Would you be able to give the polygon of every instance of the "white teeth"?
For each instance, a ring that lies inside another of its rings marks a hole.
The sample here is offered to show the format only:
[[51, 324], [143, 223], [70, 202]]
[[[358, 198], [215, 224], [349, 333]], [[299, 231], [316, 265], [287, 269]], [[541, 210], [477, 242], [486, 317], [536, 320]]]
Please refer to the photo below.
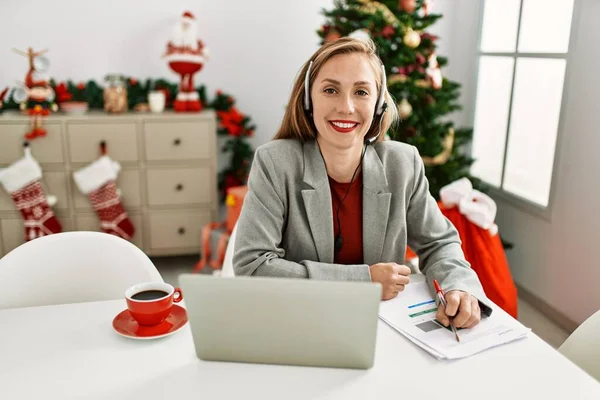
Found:
[[358, 124], [356, 123], [347, 123], [333, 122], [332, 120], [332, 124], [338, 127], [345, 129], [352, 128]]

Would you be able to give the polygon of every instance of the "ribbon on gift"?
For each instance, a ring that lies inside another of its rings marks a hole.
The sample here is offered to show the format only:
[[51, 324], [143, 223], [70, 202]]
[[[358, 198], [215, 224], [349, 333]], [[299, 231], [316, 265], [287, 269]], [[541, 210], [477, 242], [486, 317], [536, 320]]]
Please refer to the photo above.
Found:
[[489, 230], [490, 234], [494, 237], [498, 232], [498, 227], [494, 222], [497, 210], [496, 203], [487, 195], [473, 188], [471, 181], [467, 178], [462, 178], [441, 188], [440, 193], [440, 200], [445, 207], [450, 208], [457, 206], [459, 210], [470, 222], [483, 229]]

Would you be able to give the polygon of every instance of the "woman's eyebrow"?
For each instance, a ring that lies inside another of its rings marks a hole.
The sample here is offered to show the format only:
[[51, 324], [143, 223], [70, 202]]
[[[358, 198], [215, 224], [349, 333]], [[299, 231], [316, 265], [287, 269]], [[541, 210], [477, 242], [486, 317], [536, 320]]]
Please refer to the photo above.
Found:
[[[329, 82], [333, 84], [339, 85], [342, 84], [338, 81], [333, 79], [327, 78], [325, 78], [321, 81], [324, 82]], [[356, 86], [365, 85], [371, 85], [371, 83], [367, 81], [358, 81], [354, 82], [355, 87]]]

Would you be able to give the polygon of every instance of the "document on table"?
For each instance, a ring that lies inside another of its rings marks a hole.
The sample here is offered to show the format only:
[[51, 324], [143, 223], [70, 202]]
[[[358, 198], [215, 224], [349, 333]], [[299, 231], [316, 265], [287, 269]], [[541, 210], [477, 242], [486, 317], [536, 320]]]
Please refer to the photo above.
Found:
[[395, 299], [382, 302], [379, 309], [379, 317], [393, 328], [437, 358], [442, 359], [456, 359], [471, 356], [484, 350], [526, 337], [530, 330], [506, 314], [494, 311], [491, 316], [482, 319], [478, 325], [470, 329], [459, 329], [460, 342], [457, 342], [454, 335], [450, 329], [445, 327], [436, 320], [437, 306], [426, 282], [410, 283]]

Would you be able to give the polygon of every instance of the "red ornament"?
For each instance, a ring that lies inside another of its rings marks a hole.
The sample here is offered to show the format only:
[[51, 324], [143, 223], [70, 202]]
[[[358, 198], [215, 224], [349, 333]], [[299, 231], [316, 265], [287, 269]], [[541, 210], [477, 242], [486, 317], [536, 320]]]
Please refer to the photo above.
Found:
[[386, 25], [381, 32], [382, 36], [388, 39], [395, 35], [395, 30], [393, 26], [389, 25]]
[[406, 128], [405, 133], [407, 137], [414, 137], [417, 135], [417, 131], [415, 127], [410, 126]]
[[80, 90], [84, 90], [86, 86], [85, 83], [81, 82], [79, 84], [78, 82], [77, 88]]
[[399, 3], [399, 8], [408, 13], [413, 13], [416, 9], [417, 3], [416, 5], [416, 0], [400, 0]]
[[329, 43], [341, 38], [341, 35], [337, 30], [333, 29], [326, 35], [325, 39], [325, 43]]
[[133, 78], [130, 78], [129, 82], [131, 86], [135, 86], [137, 84], [137, 80]]

